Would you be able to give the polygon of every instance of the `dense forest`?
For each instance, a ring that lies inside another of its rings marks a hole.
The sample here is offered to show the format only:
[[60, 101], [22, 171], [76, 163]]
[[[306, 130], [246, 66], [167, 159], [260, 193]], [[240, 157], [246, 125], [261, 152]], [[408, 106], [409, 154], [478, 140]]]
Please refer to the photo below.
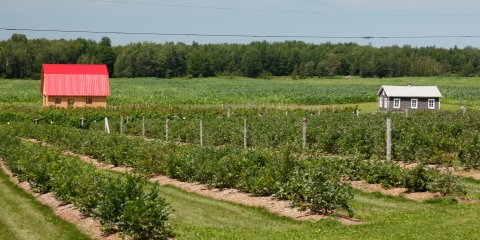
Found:
[[290, 76], [294, 79], [314, 76], [323, 77], [331, 77], [337, 75], [358, 75], [364, 77], [448, 76], [474, 76], [480, 72], [480, 49], [472, 47], [443, 49], [435, 47], [413, 47], [409, 45], [384, 47], [362, 46], [355, 43], [331, 43], [315, 44], [298, 41], [272, 42], [257, 41], [246, 44], [199, 44], [195, 42], [191, 44], [167, 42], [162, 44], [150, 42], [134, 43], [124, 46], [112, 46], [109, 37], [103, 37], [100, 42], [89, 39], [78, 38], [74, 40], [66, 40], [28, 39], [24, 34], [13, 34], [9, 40], [0, 41], [0, 78], [15, 79], [39, 79], [42, 63], [106, 63], [111, 77], [158, 77], [162, 78], [179, 77], [238, 76], [269, 78], [273, 76]]

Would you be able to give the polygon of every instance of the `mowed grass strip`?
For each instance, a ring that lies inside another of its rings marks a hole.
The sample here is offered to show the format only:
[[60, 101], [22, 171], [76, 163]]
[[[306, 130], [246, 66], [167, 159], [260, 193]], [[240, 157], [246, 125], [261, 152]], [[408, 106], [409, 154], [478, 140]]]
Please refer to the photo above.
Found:
[[90, 237], [83, 233], [73, 224], [66, 221], [55, 215], [52, 209], [47, 206], [40, 203], [33, 196], [14, 184], [9, 178], [9, 176], [0, 169], [0, 239], [7, 239], [12, 240], [19, 239], [38, 240], [49, 239], [90, 239]]
[[[160, 188], [161, 195], [167, 199], [175, 210], [174, 214], [169, 218], [177, 239], [475, 239], [480, 222], [480, 204], [458, 204], [453, 197], [441, 198], [424, 202], [418, 202], [400, 197], [385, 196], [379, 193], [365, 193], [358, 190], [355, 191], [355, 199], [351, 201], [352, 206], [356, 213], [355, 217], [362, 219], [364, 223], [356, 225], [345, 225], [334, 219], [334, 216], [318, 221], [299, 221], [285, 217], [280, 217], [261, 208], [249, 207], [241, 205], [217, 200], [184, 191], [172, 186], [166, 185]], [[469, 194], [469, 199], [479, 199], [480, 183], [469, 182], [469, 190], [473, 190], [474, 194]]]

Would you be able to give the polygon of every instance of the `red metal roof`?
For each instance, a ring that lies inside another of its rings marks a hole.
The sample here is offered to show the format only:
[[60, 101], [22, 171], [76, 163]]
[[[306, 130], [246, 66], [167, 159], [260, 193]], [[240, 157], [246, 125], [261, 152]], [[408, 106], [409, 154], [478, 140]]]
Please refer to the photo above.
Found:
[[109, 79], [106, 65], [69, 64], [44, 64], [42, 69], [41, 90], [43, 95], [50, 96], [110, 96], [109, 85]]

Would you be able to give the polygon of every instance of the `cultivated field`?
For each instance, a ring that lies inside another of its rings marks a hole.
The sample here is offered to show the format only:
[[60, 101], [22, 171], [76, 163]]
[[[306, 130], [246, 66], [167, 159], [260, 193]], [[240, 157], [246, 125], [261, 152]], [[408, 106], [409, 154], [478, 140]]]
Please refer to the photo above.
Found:
[[[229, 105], [239, 105], [243, 106], [247, 104], [258, 106], [278, 107], [285, 106], [293, 107], [344, 104], [355, 104], [373, 102], [377, 101], [376, 94], [381, 85], [406, 85], [410, 82], [414, 85], [434, 85], [438, 86], [443, 96], [442, 101], [442, 108], [446, 104], [474, 106], [480, 106], [480, 78], [453, 78], [441, 77], [368, 79], [356, 78], [350, 79], [337, 77], [333, 79], [326, 79], [312, 78], [301, 80], [293, 80], [286, 78], [276, 78], [271, 80], [238, 78], [171, 79], [141, 78], [125, 79], [127, 78], [111, 79], [111, 96], [106, 100], [110, 106], [116, 106], [128, 104], [173, 105], [187, 105], [218, 106], [222, 104]], [[39, 90], [39, 81], [33, 80], [0, 80], [0, 104], [27, 104], [41, 107], [42, 98]]]
[[[340, 79], [273, 80], [247, 79], [112, 79], [108, 109], [39, 109], [38, 81], [8, 80], [1, 81], [0, 138], [0, 156], [10, 170], [42, 192], [52, 192], [63, 201], [73, 203], [87, 215], [97, 218], [107, 232], [121, 231], [133, 236], [161, 238], [172, 235], [177, 239], [473, 239], [480, 224], [480, 173], [479, 112], [476, 97], [480, 87], [475, 78]], [[420, 85], [438, 85], [444, 97], [441, 112], [415, 112], [408, 115], [374, 112], [376, 105], [376, 92], [382, 84], [408, 84]], [[296, 219], [242, 202], [248, 198], [225, 201], [198, 195], [209, 189], [238, 189], [223, 194], [243, 193], [276, 202], [285, 201], [311, 215]], [[393, 119], [393, 161], [385, 161], [385, 120], [388, 116]], [[117, 168], [131, 169], [135, 176], [98, 169], [82, 157], [64, 156], [66, 150]], [[171, 185], [156, 186], [143, 180], [154, 181], [159, 176], [186, 182], [181, 189]], [[371, 107], [358, 116], [352, 112], [358, 105]], [[308, 118], [305, 143], [302, 134], [302, 120]], [[459, 110], [460, 103], [470, 106], [465, 116]], [[104, 133], [106, 117], [109, 122], [110, 134]], [[44, 144], [32, 144], [25, 139], [38, 141]], [[146, 214], [153, 208], [158, 215]], [[195, 188], [197, 193], [187, 192]], [[450, 107], [456, 111], [444, 110]]]

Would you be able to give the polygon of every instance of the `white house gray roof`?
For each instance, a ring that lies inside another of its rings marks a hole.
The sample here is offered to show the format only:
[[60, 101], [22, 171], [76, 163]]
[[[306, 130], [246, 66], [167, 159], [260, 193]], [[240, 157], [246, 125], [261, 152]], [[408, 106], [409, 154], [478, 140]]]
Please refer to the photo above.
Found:
[[383, 88], [387, 97], [442, 97], [442, 96], [437, 86], [393, 86], [383, 85], [379, 90], [377, 94], [379, 96]]

